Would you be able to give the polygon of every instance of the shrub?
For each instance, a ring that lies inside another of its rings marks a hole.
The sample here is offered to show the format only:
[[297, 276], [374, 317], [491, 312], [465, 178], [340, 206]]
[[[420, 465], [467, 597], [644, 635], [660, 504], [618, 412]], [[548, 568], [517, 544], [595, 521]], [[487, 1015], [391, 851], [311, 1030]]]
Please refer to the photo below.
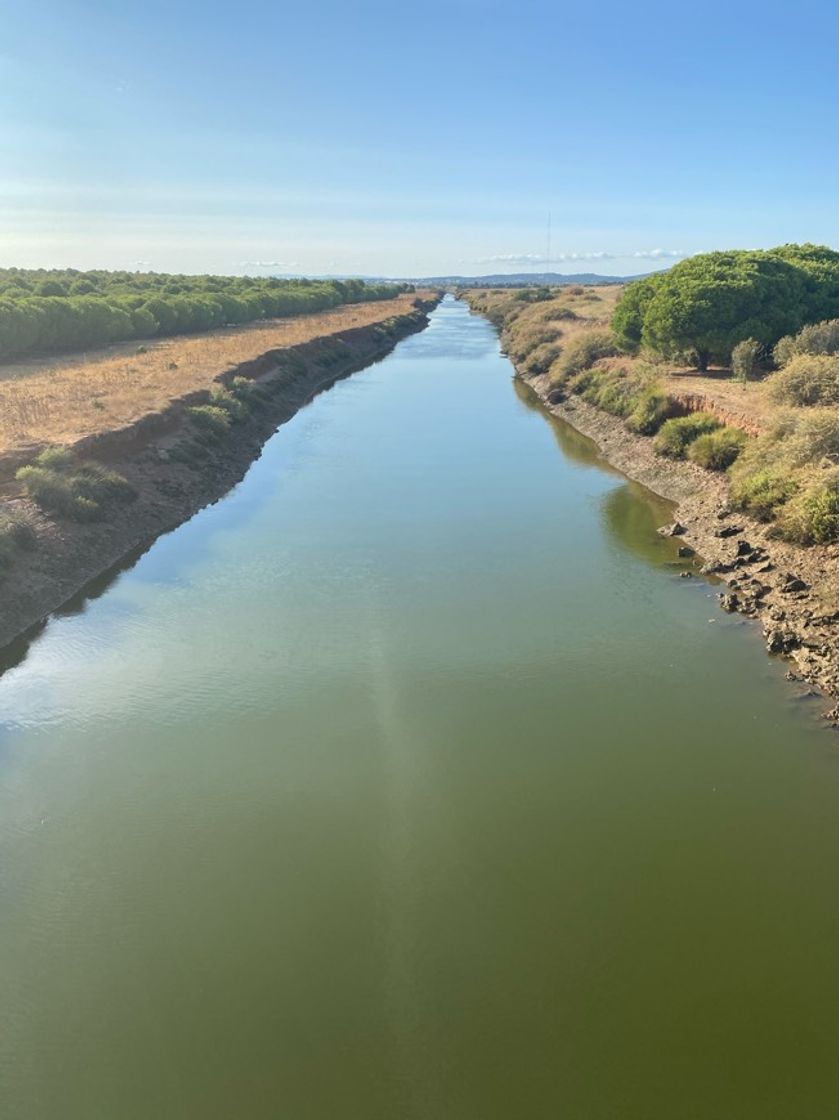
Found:
[[734, 506], [750, 513], [760, 520], [771, 521], [778, 509], [796, 493], [797, 484], [783, 455], [783, 442], [778, 433], [771, 433], [751, 442], [742, 452], [730, 469], [730, 494]]
[[795, 357], [802, 354], [817, 355], [832, 355], [839, 354], [839, 319], [830, 319], [804, 326], [797, 334], [782, 338], [775, 346], [773, 354], [777, 366], [785, 366]]
[[554, 342], [536, 346], [523, 360], [522, 364], [526, 372], [532, 375], [540, 375], [546, 373], [561, 354], [562, 348]]
[[832, 468], [813, 477], [784, 507], [779, 518], [779, 527], [784, 537], [802, 544], [827, 543], [839, 540], [839, 468]]
[[210, 435], [222, 436], [228, 433], [230, 426], [230, 416], [226, 410], [214, 404], [207, 404], [189, 408], [189, 414], [193, 422], [200, 429]]
[[732, 371], [736, 379], [742, 382], [746, 382], [752, 378], [757, 370], [759, 361], [763, 348], [761, 344], [754, 339], [749, 338], [740, 342], [733, 347], [731, 359]]
[[210, 405], [220, 408], [226, 412], [231, 422], [238, 423], [247, 417], [249, 410], [246, 402], [242, 397], [235, 395], [221, 387], [214, 387], [210, 393]]
[[75, 456], [69, 448], [59, 445], [54, 445], [46, 448], [40, 452], [35, 461], [38, 466], [59, 472], [63, 472], [71, 468], [76, 462]]
[[782, 441], [783, 454], [794, 465], [801, 465], [818, 462], [823, 459], [839, 461], [839, 415], [835, 409], [818, 409], [806, 414], [793, 414], [783, 425], [776, 430], [776, 438]]
[[839, 404], [839, 356], [802, 354], [792, 357], [783, 369], [773, 375], [770, 381], [770, 396], [777, 402], [806, 407], [821, 404]]
[[605, 330], [596, 329], [581, 333], [569, 341], [554, 368], [558, 379], [568, 378], [594, 365], [597, 360], [617, 354], [617, 350], [610, 333]]
[[729, 427], [723, 427], [716, 430], [700, 435], [689, 445], [687, 455], [690, 460], [707, 469], [717, 471], [725, 470], [736, 460], [743, 448], [747, 437], [742, 431]]
[[661, 427], [653, 442], [656, 453], [667, 457], [680, 459], [684, 458], [691, 443], [699, 436], [717, 429], [721, 426], [719, 421], [709, 413], [696, 412], [688, 415], [667, 420]]
[[637, 397], [634, 406], [627, 419], [627, 426], [639, 434], [650, 436], [655, 434], [667, 420], [678, 415], [679, 407], [674, 400], [657, 387], [646, 387]]
[[76, 463], [67, 448], [49, 448], [38, 456], [34, 463], [20, 469], [15, 476], [22, 482], [29, 497], [47, 512], [81, 521], [93, 520], [101, 515], [103, 505], [115, 502], [127, 502], [136, 497], [136, 492], [123, 476], [94, 462]]

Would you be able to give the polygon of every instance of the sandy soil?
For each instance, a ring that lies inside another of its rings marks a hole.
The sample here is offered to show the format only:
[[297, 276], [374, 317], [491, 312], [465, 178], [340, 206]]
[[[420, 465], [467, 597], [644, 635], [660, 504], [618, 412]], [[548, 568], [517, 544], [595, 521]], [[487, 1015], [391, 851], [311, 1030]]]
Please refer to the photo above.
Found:
[[50, 443], [72, 444], [82, 438], [130, 425], [145, 414], [159, 412], [174, 400], [196, 390], [207, 389], [223, 372], [278, 348], [300, 345], [313, 339], [369, 325], [410, 311], [417, 296], [408, 292], [393, 300], [349, 305], [323, 313], [253, 323], [239, 327], [148, 342], [116, 345], [93, 353], [24, 361], [0, 366], [0, 454], [28, 451]]

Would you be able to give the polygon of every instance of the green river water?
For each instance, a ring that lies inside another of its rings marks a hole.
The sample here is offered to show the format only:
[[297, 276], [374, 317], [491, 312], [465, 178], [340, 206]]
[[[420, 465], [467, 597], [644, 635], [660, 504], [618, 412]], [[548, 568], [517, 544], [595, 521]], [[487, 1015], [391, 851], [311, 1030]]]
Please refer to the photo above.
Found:
[[839, 752], [748, 625], [722, 615], [706, 582], [679, 580], [672, 545], [654, 534], [671, 508], [604, 466], [587, 440], [544, 414], [513, 377], [490, 326], [448, 298], [425, 331], [404, 341], [390, 357], [328, 391], [281, 429], [231, 495], [164, 538], [89, 600], [57, 616], [0, 681], [0, 1117], [27, 1120], [825, 1120], [839, 1112]]

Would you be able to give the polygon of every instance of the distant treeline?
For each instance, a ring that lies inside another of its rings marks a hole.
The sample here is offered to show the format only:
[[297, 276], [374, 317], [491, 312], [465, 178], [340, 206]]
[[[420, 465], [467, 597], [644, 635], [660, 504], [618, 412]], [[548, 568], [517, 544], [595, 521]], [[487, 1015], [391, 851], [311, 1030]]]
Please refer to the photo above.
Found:
[[365, 283], [359, 280], [293, 280], [205, 275], [196, 276], [125, 272], [27, 269], [0, 269], [0, 361], [38, 353], [77, 350], [121, 341], [201, 331], [258, 320], [320, 311], [349, 303], [388, 299], [413, 288], [406, 284]]
[[804, 325], [839, 317], [839, 252], [824, 246], [788, 244], [771, 250], [715, 252], [693, 256], [666, 270], [628, 285], [615, 311], [611, 327], [620, 345], [630, 352], [642, 350], [671, 359], [694, 360], [703, 371], [711, 361], [727, 364], [736, 345], [750, 339], [767, 354], [780, 338], [797, 333]]

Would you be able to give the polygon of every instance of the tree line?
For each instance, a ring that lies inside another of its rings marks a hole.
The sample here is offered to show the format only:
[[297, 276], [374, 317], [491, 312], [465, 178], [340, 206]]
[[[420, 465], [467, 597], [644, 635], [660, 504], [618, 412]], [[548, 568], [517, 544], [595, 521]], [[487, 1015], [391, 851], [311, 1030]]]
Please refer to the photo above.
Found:
[[148, 339], [330, 309], [348, 303], [389, 299], [411, 288], [406, 284], [366, 283], [358, 279], [335, 280], [282, 279], [204, 275], [197, 276], [126, 272], [62, 270], [32, 270], [9, 268], [0, 270], [0, 361], [46, 352], [79, 350], [120, 341]]
[[631, 353], [644, 349], [673, 360], [690, 359], [703, 371], [712, 363], [728, 364], [735, 346], [752, 339], [768, 353], [777, 341], [800, 330], [804, 325], [839, 316], [839, 253], [827, 247], [810, 244], [787, 244], [774, 249], [715, 252], [696, 255], [661, 273], [657, 273], [628, 285], [613, 315], [612, 330], [619, 344]]

